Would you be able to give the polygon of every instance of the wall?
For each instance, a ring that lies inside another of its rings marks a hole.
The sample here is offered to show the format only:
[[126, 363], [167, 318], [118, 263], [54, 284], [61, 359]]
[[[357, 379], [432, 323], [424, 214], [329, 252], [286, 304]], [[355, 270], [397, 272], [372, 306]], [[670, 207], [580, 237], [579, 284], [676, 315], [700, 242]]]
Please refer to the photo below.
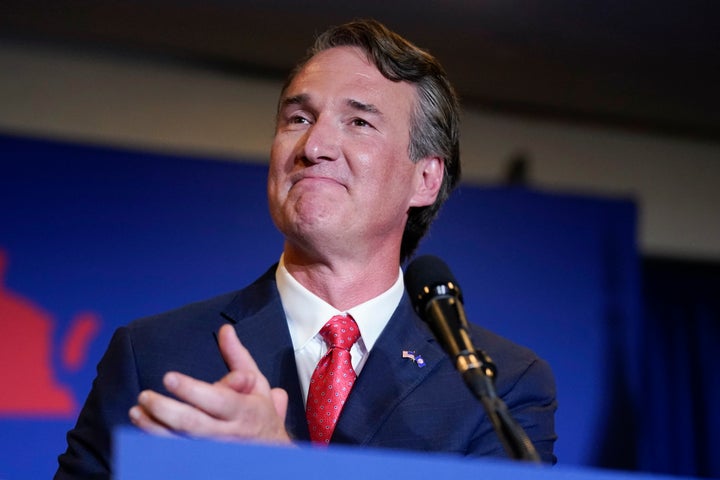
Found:
[[[42, 45], [0, 44], [0, 132], [167, 151], [190, 152], [235, 160], [249, 156], [265, 162], [271, 138], [274, 108], [281, 82], [265, 80], [190, 67], [176, 63], [134, 58], [117, 54], [92, 52], [75, 52], [65, 48]], [[508, 158], [519, 151], [527, 152], [531, 160], [531, 177], [536, 186], [543, 189], [578, 191], [635, 198], [640, 208], [639, 239], [644, 253], [720, 260], [720, 148], [720, 144], [655, 136], [512, 117], [467, 109], [464, 116], [462, 152], [467, 183], [496, 183], [502, 180]]]

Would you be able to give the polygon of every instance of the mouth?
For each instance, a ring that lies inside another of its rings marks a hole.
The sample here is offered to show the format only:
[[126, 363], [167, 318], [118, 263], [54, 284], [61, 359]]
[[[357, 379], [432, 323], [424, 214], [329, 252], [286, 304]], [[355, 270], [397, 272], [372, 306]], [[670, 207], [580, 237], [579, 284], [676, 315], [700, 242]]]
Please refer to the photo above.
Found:
[[300, 183], [321, 184], [326, 184], [337, 185], [345, 187], [344, 183], [337, 179], [329, 176], [316, 174], [310, 174], [306, 172], [299, 172], [298, 174], [292, 175], [290, 179], [292, 187]]

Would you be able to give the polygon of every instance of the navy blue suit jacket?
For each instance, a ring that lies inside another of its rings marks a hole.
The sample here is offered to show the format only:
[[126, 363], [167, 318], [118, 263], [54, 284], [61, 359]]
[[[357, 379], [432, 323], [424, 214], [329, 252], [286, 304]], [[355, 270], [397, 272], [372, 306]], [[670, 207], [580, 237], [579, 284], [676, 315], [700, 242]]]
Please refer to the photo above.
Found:
[[[286, 428], [292, 437], [300, 441], [308, 440], [309, 436], [291, 339], [275, 281], [273, 267], [254, 283], [242, 290], [134, 322], [116, 331], [104, 356], [98, 366], [97, 376], [75, 427], [67, 434], [68, 449], [59, 459], [59, 469], [55, 478], [108, 478], [111, 471], [111, 431], [118, 425], [129, 424], [128, 409], [136, 403], [138, 393], [147, 388], [167, 394], [161, 380], [167, 371], [175, 370], [209, 382], [217, 381], [229, 371], [218, 349], [216, 333], [224, 323], [233, 323], [239, 336], [272, 386], [284, 388], [289, 394]], [[430, 451], [454, 452], [463, 455], [506, 456], [480, 403], [469, 391], [426, 325], [417, 317], [406, 294], [371, 351], [352, 390], [336, 427], [331, 443]], [[554, 463], [554, 414], [556, 407], [554, 380], [549, 366], [532, 352], [477, 326], [471, 326], [474, 343], [490, 355], [498, 367], [497, 390], [520, 425], [525, 429], [544, 461]], [[402, 350], [413, 350], [425, 360], [424, 368], [402, 356]]]

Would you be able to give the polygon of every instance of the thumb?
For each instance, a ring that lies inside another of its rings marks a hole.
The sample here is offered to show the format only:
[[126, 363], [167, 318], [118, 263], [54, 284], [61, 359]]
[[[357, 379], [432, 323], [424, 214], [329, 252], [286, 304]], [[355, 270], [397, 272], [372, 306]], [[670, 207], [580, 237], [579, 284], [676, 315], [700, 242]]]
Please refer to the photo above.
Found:
[[241, 343], [234, 328], [230, 324], [225, 324], [220, 329], [218, 333], [218, 341], [220, 350], [223, 358], [231, 371], [242, 370], [256, 372], [260, 373], [257, 365], [247, 349]]

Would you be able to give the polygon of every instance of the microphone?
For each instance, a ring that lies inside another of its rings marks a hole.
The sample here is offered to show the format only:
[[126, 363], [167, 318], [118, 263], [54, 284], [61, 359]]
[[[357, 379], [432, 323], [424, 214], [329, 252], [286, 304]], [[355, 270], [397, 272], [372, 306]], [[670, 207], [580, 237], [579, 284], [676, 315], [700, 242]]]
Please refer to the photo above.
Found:
[[445, 350], [455, 362], [455, 366], [463, 376], [477, 374], [473, 370], [480, 369], [483, 374], [493, 380], [496, 375], [496, 368], [489, 356], [473, 346], [463, 305], [463, 297], [457, 281], [445, 263], [437, 257], [429, 255], [416, 258], [407, 268], [404, 280], [414, 308], [418, 314], [430, 327], [433, 333]]
[[413, 306], [419, 317], [429, 325], [434, 335], [455, 363], [456, 368], [473, 394], [480, 400], [505, 450], [510, 458], [540, 463], [540, 458], [532, 443], [522, 428], [511, 416], [503, 400], [498, 397], [493, 384], [498, 372], [488, 355], [473, 346], [463, 305], [463, 297], [457, 281], [445, 263], [436, 256], [426, 255], [417, 258], [410, 263], [404, 276], [405, 284]]

